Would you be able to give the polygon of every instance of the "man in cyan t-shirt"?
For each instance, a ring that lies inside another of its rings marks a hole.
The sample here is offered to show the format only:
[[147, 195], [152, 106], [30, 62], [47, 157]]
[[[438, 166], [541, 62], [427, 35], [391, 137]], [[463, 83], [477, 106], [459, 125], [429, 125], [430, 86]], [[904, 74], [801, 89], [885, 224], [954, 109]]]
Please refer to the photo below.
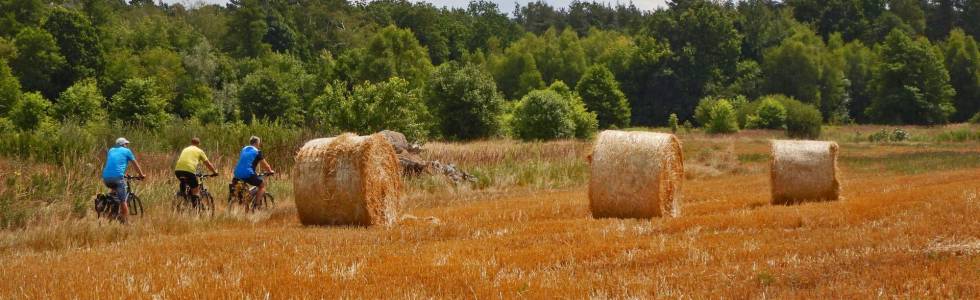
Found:
[[125, 178], [127, 169], [129, 162], [132, 162], [141, 179], [146, 177], [133, 153], [128, 147], [129, 141], [121, 137], [116, 140], [115, 146], [108, 150], [105, 166], [102, 173], [102, 177], [104, 184], [114, 192], [118, 201], [120, 202], [120, 222], [127, 223], [127, 218], [129, 214], [129, 210], [127, 201], [129, 193]]

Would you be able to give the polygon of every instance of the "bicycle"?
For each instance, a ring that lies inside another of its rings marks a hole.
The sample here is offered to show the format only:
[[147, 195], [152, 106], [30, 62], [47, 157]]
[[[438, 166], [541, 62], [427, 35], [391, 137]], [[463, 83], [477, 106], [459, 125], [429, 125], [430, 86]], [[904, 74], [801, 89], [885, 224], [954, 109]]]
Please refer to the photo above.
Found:
[[[255, 199], [258, 187], [252, 186], [245, 182], [240, 180], [233, 180], [233, 184], [230, 184], [230, 189], [227, 204], [230, 210], [232, 206], [237, 205], [244, 207], [248, 213], [275, 206], [275, 198], [270, 192], [266, 191], [260, 202]], [[261, 178], [275, 174], [273, 173], [262, 173], [257, 175]]]
[[205, 185], [205, 179], [211, 177], [215, 177], [219, 175], [217, 174], [204, 175], [200, 173], [194, 175], [198, 177], [199, 183], [200, 195], [196, 203], [191, 197], [191, 189], [189, 186], [185, 186], [183, 190], [179, 192], [178, 196], [173, 200], [172, 207], [175, 212], [191, 211], [195, 211], [213, 216], [215, 209], [214, 198]]
[[[114, 220], [121, 221], [121, 216], [119, 215], [120, 203], [115, 191], [111, 191], [107, 193], [97, 194], [94, 201], [94, 208], [97, 214], [97, 218], [107, 218], [111, 221]], [[131, 215], [142, 215], [145, 211], [141, 200], [135, 193], [133, 187], [132, 180], [142, 180], [144, 177], [136, 176], [127, 176], [129, 175], [123, 177], [126, 181], [128, 193], [129, 213]]]

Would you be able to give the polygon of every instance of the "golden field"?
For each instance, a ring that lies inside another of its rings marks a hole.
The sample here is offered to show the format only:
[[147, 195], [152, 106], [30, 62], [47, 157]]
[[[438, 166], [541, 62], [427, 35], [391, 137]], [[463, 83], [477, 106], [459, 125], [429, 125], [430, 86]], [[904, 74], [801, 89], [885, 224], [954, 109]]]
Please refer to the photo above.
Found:
[[[586, 158], [590, 145], [586, 140], [533, 143], [486, 141], [462, 144], [436, 143], [426, 144], [428, 158], [455, 163], [481, 178], [477, 184], [454, 187], [435, 175], [408, 180], [408, 205], [401, 223], [393, 228], [307, 227], [300, 226], [291, 201], [289, 176], [272, 178], [272, 191], [280, 198], [276, 209], [251, 215], [220, 206], [214, 219], [174, 214], [166, 208], [175, 186], [164, 154], [142, 154], [153, 176], [135, 187], [148, 203], [148, 214], [124, 226], [95, 219], [92, 213], [81, 216], [67, 204], [52, 205], [19, 229], [0, 230], [0, 298], [24, 299], [59, 298], [649, 298], [980, 298], [980, 140], [941, 142], [915, 139], [900, 143], [871, 143], [855, 137], [878, 128], [847, 127], [830, 129], [826, 136], [840, 142], [841, 201], [788, 206], [769, 206], [768, 141], [775, 133], [749, 130], [726, 138], [682, 133], [686, 173], [680, 217], [648, 220], [593, 219], [588, 211]], [[22, 161], [0, 161], [4, 168], [55, 174], [59, 167], [27, 168]], [[224, 179], [208, 182], [220, 202], [225, 198]], [[934, 134], [936, 130], [911, 128], [913, 137]], [[97, 193], [97, 184], [81, 190]]]

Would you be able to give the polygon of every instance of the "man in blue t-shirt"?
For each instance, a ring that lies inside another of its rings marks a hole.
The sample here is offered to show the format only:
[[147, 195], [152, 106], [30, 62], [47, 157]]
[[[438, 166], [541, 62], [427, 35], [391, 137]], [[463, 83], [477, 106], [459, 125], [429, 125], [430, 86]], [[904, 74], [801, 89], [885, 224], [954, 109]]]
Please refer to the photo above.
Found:
[[102, 173], [102, 178], [105, 185], [115, 193], [120, 204], [120, 221], [126, 224], [129, 213], [127, 199], [128, 201], [128, 188], [125, 180], [126, 172], [129, 162], [132, 162], [140, 178], [144, 178], [145, 175], [135, 157], [133, 153], [128, 147], [129, 141], [121, 137], [116, 140], [115, 146], [108, 150], [105, 166]]
[[263, 199], [266, 186], [263, 180], [256, 171], [259, 164], [271, 175], [275, 173], [270, 165], [264, 158], [259, 148], [261, 145], [261, 139], [256, 136], [252, 136], [249, 141], [249, 145], [244, 147], [241, 151], [239, 160], [234, 170], [234, 177], [232, 187], [238, 181], [243, 181], [258, 188], [255, 199]]

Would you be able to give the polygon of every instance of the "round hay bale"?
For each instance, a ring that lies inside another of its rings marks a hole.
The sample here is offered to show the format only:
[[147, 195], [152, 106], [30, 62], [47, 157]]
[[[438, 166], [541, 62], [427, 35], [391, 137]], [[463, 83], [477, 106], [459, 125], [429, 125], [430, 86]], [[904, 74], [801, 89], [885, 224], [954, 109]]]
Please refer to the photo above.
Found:
[[300, 149], [295, 158], [296, 164], [293, 170], [293, 186], [296, 206], [300, 221], [305, 225], [391, 225], [397, 222], [403, 194], [403, 185], [400, 175], [400, 168], [394, 151], [383, 135], [359, 136], [348, 133], [336, 137], [311, 140]]
[[601, 132], [594, 144], [591, 159], [589, 190], [590, 209], [594, 217], [638, 218], [647, 218], [669, 216], [678, 216], [680, 212], [681, 186], [683, 175], [683, 163], [682, 148], [678, 139], [672, 134], [644, 132], [609, 131]]
[[770, 178], [772, 198], [772, 204], [791, 204], [812, 201], [823, 201], [838, 200], [840, 192], [840, 187], [837, 175], [837, 164], [838, 146], [836, 142], [813, 141], [772, 140]]

